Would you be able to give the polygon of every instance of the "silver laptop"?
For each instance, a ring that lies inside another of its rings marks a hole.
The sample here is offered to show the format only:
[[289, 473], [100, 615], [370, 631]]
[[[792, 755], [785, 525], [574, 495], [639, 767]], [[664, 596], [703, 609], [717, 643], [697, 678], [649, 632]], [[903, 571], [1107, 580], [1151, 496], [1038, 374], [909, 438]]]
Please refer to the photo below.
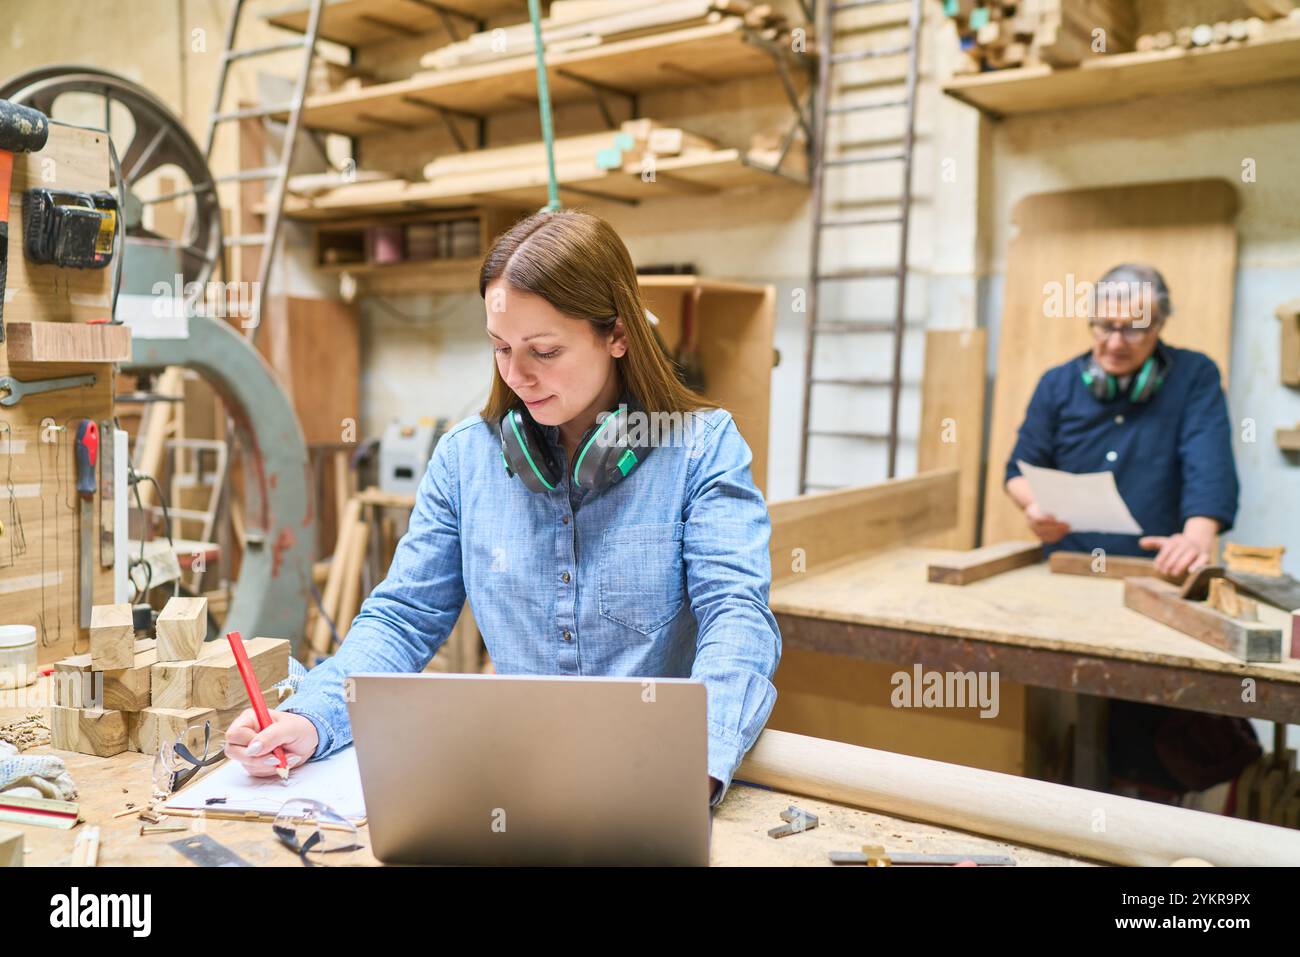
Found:
[[708, 799], [705, 687], [689, 679], [421, 674], [357, 674], [349, 708], [373, 851], [386, 863], [482, 865], [708, 865], [710, 821]]

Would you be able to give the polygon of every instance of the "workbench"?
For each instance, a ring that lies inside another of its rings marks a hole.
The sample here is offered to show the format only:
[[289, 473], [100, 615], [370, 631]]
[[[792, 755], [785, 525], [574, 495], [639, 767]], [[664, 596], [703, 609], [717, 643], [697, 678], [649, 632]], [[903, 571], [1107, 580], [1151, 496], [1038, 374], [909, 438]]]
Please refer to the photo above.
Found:
[[[879, 844], [891, 851], [1011, 855], [1019, 866], [1093, 866], [1077, 858], [783, 792], [735, 783], [714, 813], [710, 863], [716, 866], [830, 866], [827, 855], [831, 850], [855, 851], [865, 844]], [[52, 749], [42, 745], [24, 754], [53, 753], [64, 759], [78, 787], [83, 823], [70, 830], [2, 824], [23, 831], [26, 866], [63, 866], [69, 863], [77, 835], [88, 825], [100, 826], [99, 866], [194, 866], [168, 844], [187, 835], [188, 831], [139, 835], [140, 821], [133, 815], [114, 818], [130, 802], [142, 808], [150, 799], [152, 756], [131, 752], [103, 758]], [[255, 866], [301, 866], [296, 855], [273, 837], [269, 824], [225, 821], [204, 821], [202, 831]], [[817, 828], [780, 839], [769, 838], [766, 831], [783, 823], [778, 814], [792, 804], [819, 817]], [[366, 849], [349, 856], [356, 865], [378, 865], [370, 851], [367, 830], [362, 826], [358, 834]], [[165, 823], [198, 824], [198, 820], [172, 816]], [[0, 720], [15, 716], [0, 709]]]
[[[997, 672], [1001, 679], [1033, 686], [1293, 724], [1300, 723], [1300, 661], [1288, 658], [1278, 663], [1248, 663], [1123, 606], [1123, 580], [1051, 573], [1046, 563], [1020, 568], [963, 586], [928, 582], [926, 566], [952, 552], [903, 546], [855, 557], [831, 568], [774, 585], [769, 599], [786, 647], [902, 664], [921, 662], [930, 670]], [[1262, 622], [1289, 629], [1287, 614], [1261, 604]], [[1243, 700], [1243, 680], [1255, 682], [1255, 698]]]

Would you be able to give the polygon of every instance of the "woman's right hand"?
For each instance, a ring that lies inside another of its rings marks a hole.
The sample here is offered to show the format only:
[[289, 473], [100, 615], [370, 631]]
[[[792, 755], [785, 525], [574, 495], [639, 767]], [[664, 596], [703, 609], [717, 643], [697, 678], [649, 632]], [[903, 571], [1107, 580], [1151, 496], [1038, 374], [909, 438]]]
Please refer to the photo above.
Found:
[[255, 711], [248, 707], [233, 721], [227, 730], [224, 751], [228, 758], [240, 762], [250, 776], [263, 777], [276, 775], [279, 762], [273, 753], [276, 746], [283, 747], [289, 769], [301, 766], [315, 753], [319, 742], [315, 726], [311, 720], [296, 713], [273, 710], [269, 712], [272, 724], [259, 732]]
[[1024, 511], [1027, 520], [1033, 533], [1043, 542], [1047, 544], [1053, 544], [1057, 542], [1071, 531], [1071, 527], [1067, 524], [1059, 521], [1052, 515], [1043, 511], [1036, 503], [1030, 503]]

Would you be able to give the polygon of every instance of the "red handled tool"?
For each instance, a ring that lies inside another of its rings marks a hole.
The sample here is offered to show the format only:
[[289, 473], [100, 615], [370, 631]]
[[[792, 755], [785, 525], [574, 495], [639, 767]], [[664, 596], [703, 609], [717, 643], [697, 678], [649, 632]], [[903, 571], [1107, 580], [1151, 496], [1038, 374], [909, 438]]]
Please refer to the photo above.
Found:
[[76, 437], [76, 489], [80, 502], [80, 533], [81, 545], [79, 558], [80, 624], [82, 628], [90, 628], [93, 598], [94, 536], [94, 499], [97, 488], [97, 463], [99, 447], [99, 431], [97, 423], [90, 419], [83, 419], [79, 424]]

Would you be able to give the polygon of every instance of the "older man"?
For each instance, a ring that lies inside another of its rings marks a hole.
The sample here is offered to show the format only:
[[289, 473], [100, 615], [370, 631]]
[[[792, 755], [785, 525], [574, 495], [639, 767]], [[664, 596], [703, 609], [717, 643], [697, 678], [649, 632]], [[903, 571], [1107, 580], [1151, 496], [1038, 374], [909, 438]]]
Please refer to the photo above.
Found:
[[[1006, 469], [1006, 491], [1022, 509], [1033, 533], [1053, 549], [1127, 555], [1155, 554], [1156, 569], [1173, 576], [1210, 561], [1216, 535], [1231, 528], [1236, 514], [1239, 490], [1231, 443], [1231, 429], [1217, 365], [1204, 354], [1163, 344], [1159, 335], [1172, 311], [1168, 288], [1159, 272], [1150, 266], [1129, 264], [1113, 268], [1095, 285], [1090, 325], [1093, 349], [1049, 370], [1037, 385]], [[1137, 536], [1075, 532], [1036, 505], [1029, 485], [1016, 464], [1020, 462], [1077, 473], [1112, 471], [1121, 496], [1146, 534]]]
[[[1110, 270], [1096, 285], [1088, 323], [1094, 340], [1091, 350], [1047, 371], [1037, 385], [1006, 469], [1006, 491], [1024, 511], [1030, 530], [1052, 550], [1064, 550], [1124, 555], [1155, 554], [1156, 569], [1175, 576], [1212, 561], [1215, 536], [1231, 528], [1236, 515], [1239, 489], [1231, 442], [1231, 427], [1217, 365], [1204, 354], [1163, 344], [1159, 336], [1172, 311], [1168, 287], [1158, 271], [1147, 265], [1125, 264]], [[1170, 801], [1187, 791], [1199, 791], [1236, 776], [1261, 751], [1247, 721], [1117, 700], [1110, 702], [1109, 759], [1115, 790]], [[1018, 461], [1075, 473], [1112, 471], [1120, 493], [1145, 535], [1140, 536], [1077, 532], [1038, 506]]]

